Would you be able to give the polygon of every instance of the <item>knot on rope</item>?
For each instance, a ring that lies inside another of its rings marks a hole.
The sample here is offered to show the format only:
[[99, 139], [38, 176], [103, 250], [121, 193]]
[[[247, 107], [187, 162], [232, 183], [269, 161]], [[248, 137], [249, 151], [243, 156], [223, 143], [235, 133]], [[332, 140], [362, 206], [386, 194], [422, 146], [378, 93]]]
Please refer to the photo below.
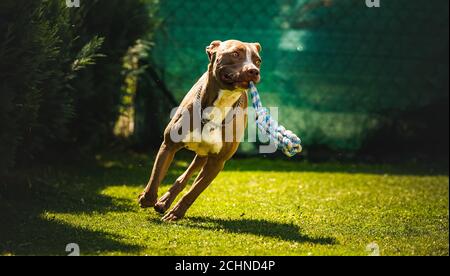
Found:
[[301, 139], [291, 131], [280, 125], [271, 116], [268, 109], [262, 106], [259, 94], [257, 88], [252, 81], [249, 85], [253, 108], [255, 109], [255, 121], [257, 126], [260, 131], [266, 134], [269, 138], [277, 147], [280, 150], [289, 157], [291, 157], [302, 151]]

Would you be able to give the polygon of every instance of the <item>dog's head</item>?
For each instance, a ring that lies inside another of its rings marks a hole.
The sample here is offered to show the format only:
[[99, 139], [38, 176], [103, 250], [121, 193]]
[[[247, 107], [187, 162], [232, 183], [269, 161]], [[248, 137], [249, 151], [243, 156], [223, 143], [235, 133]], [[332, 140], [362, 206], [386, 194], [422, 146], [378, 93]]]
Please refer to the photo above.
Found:
[[228, 40], [223, 42], [219, 41], [213, 41], [206, 49], [206, 51], [210, 61], [209, 69], [215, 79], [223, 89], [232, 90], [239, 88], [247, 89], [250, 82], [258, 83], [260, 80], [260, 74], [261, 58], [259, 54], [261, 47], [259, 43], [246, 43], [235, 40]]

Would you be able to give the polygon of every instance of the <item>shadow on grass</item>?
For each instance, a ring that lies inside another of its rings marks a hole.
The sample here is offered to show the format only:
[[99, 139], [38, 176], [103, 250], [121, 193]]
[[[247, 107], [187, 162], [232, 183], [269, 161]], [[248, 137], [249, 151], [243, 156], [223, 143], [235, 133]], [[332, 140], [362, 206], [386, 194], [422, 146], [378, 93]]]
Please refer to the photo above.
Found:
[[449, 175], [448, 162], [438, 163], [414, 163], [390, 164], [340, 163], [312, 163], [295, 160], [290, 160], [285, 157], [278, 159], [265, 158], [262, 156], [256, 157], [240, 159], [233, 159], [228, 162], [225, 167], [225, 171], [251, 171], [296, 172], [334, 173], [363, 174], [388, 175], [407, 175], [424, 176]]
[[[32, 179], [32, 181], [7, 181], [0, 184], [0, 255], [8, 254], [19, 255], [66, 255], [65, 246], [69, 243], [79, 243], [82, 254], [98, 254], [116, 251], [132, 254], [139, 251], [140, 247], [121, 242], [121, 237], [105, 232], [82, 228], [42, 217], [45, 212], [55, 213], [82, 214], [137, 211], [138, 207], [137, 202], [138, 191], [126, 198], [112, 197], [102, 192], [108, 187], [126, 185], [144, 188], [146, 182], [149, 176], [152, 160], [148, 158], [139, 158], [127, 156], [123, 158], [115, 156], [92, 162], [73, 164], [62, 164], [49, 168], [45, 167], [35, 171], [27, 171], [19, 172], [20, 175], [26, 175], [25, 179]], [[182, 172], [185, 163], [175, 162], [164, 183], [169, 184], [175, 180]]]
[[[417, 163], [411, 162], [396, 164], [379, 164], [357, 163], [312, 163], [281, 157], [277, 159], [265, 157], [263, 155], [247, 158], [234, 158], [228, 161], [224, 169], [226, 171], [245, 171], [301, 172], [334, 173], [365, 174], [390, 175], [409, 175], [424, 176], [449, 175], [448, 161], [444, 162], [439, 162]], [[117, 158], [117, 156], [110, 156], [106, 158], [114, 160], [113, 165], [103, 169], [109, 171], [113, 174], [118, 176], [117, 180], [121, 179], [120, 175], [126, 173], [126, 171], [131, 172], [135, 175], [140, 177], [138, 185], [145, 185], [153, 165], [153, 160], [154, 154], [148, 154], [138, 158], [131, 156], [125, 158]], [[182, 174], [195, 155], [186, 151], [180, 151], [175, 158], [162, 185], [172, 184], [178, 176]], [[130, 176], [128, 172], [126, 180], [130, 181]]]
[[[333, 245], [337, 243], [334, 237], [312, 237], [302, 234], [300, 228], [292, 224], [273, 222], [265, 220], [245, 219], [231, 220], [196, 217], [190, 217], [181, 222], [183, 226], [184, 226], [206, 230], [215, 230], [222, 229], [229, 233], [246, 234], [250, 234], [252, 235], [273, 238], [285, 241], [301, 243], [309, 243], [323, 245]], [[165, 224], [161, 220], [152, 218], [149, 221], [156, 224]]]
[[20, 204], [13, 206], [5, 206], [5, 200], [0, 206], [2, 208], [0, 221], [1, 225], [0, 230], [0, 255], [30, 255], [49, 256], [68, 255], [69, 253], [65, 251], [67, 243], [76, 243], [80, 246], [80, 255], [93, 255], [104, 254], [110, 252], [125, 252], [129, 254], [138, 253], [143, 247], [130, 244], [120, 241], [120, 236], [100, 231], [96, 231], [74, 226], [49, 218], [43, 218], [41, 212], [40, 205], [33, 208]]

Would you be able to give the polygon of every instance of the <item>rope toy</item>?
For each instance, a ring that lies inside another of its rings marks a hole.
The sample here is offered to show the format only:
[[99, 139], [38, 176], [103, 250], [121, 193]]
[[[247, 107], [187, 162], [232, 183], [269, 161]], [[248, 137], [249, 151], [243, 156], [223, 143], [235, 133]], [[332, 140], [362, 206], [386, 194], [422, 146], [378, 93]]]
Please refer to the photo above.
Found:
[[259, 130], [267, 135], [272, 142], [276, 145], [278, 149], [282, 151], [286, 156], [291, 157], [302, 151], [301, 139], [291, 131], [286, 129], [281, 125], [273, 119], [269, 113], [268, 109], [263, 107], [260, 99], [258, 91], [256, 87], [253, 82], [249, 82], [249, 87], [252, 100], [252, 104], [255, 111], [255, 118], [256, 124]]

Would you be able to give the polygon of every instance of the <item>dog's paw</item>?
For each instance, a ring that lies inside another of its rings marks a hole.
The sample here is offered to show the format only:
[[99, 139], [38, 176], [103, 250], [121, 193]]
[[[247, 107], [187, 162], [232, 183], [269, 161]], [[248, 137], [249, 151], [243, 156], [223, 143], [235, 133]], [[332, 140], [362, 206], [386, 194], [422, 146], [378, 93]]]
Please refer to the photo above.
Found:
[[155, 211], [161, 214], [163, 214], [167, 211], [167, 207], [166, 209], [165, 204], [158, 201], [155, 205], [154, 208]]
[[138, 202], [141, 208], [150, 208], [155, 206], [156, 202], [156, 197], [149, 196], [149, 195], [145, 193], [141, 193], [138, 198]]
[[179, 220], [183, 218], [185, 213], [185, 210], [181, 209], [182, 208], [175, 206], [177, 207], [175, 207], [165, 215], [163, 216], [162, 221], [169, 222], [171, 222]]
[[155, 205], [154, 208], [157, 212], [163, 214], [168, 210], [172, 203], [174, 198], [177, 196], [175, 195], [174, 195], [169, 192], [167, 192], [161, 197], [159, 199]]
[[167, 222], [172, 222], [180, 220], [183, 217], [178, 217], [177, 215], [170, 213], [166, 214], [162, 219], [162, 221]]

